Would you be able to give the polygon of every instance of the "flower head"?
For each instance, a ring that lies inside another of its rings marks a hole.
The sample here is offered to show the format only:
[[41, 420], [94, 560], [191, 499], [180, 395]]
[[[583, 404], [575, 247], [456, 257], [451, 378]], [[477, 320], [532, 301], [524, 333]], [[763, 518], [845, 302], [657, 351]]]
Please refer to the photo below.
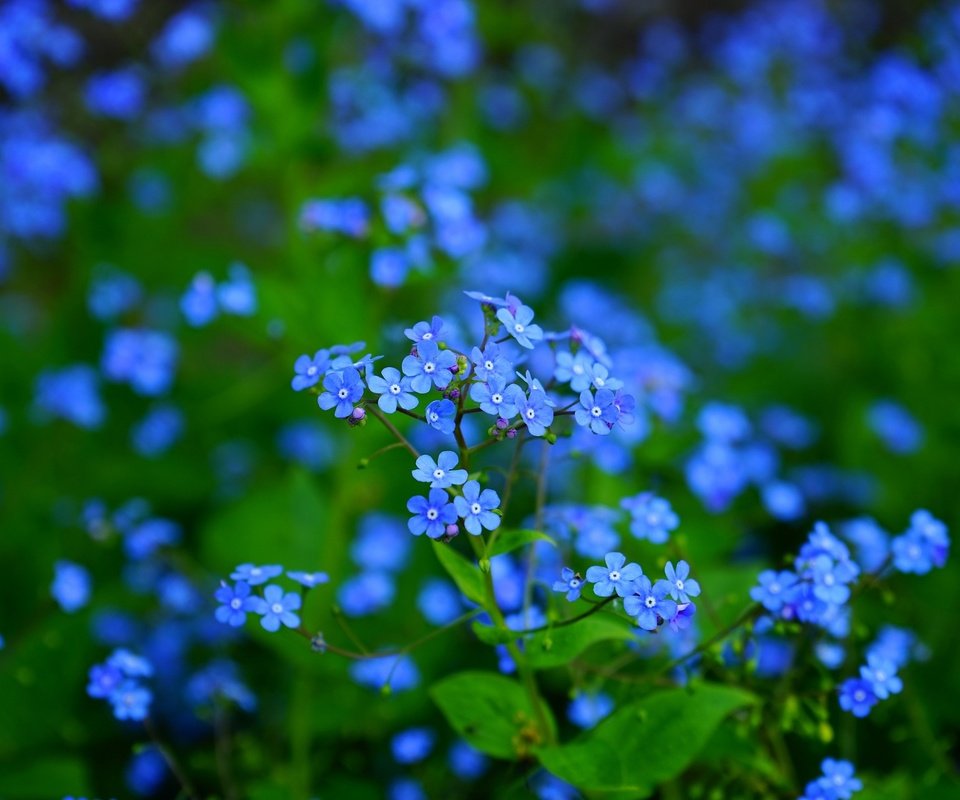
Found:
[[448, 450], [440, 453], [435, 461], [430, 455], [421, 455], [416, 461], [417, 469], [412, 471], [412, 476], [419, 481], [429, 483], [431, 488], [446, 489], [453, 485], [460, 485], [466, 482], [468, 475], [467, 470], [457, 469], [458, 457], [456, 453]]
[[603, 597], [610, 597], [615, 593], [621, 597], [626, 597], [632, 594], [635, 588], [634, 582], [643, 575], [641, 567], [635, 563], [627, 564], [625, 556], [618, 552], [610, 552], [605, 555], [606, 568], [598, 566], [591, 566], [586, 573], [586, 580], [594, 584], [594, 590], [597, 595]]
[[579, 574], [574, 572], [571, 568], [563, 567], [560, 580], [554, 582], [552, 588], [554, 592], [564, 592], [568, 601], [574, 601], [579, 598], [583, 585], [583, 580]]
[[434, 386], [439, 389], [446, 388], [452, 380], [454, 374], [451, 370], [457, 363], [456, 355], [452, 351], [446, 350], [441, 350], [433, 340], [422, 340], [417, 344], [415, 354], [409, 355], [403, 359], [402, 366], [403, 373], [411, 378], [411, 387], [414, 391], [422, 394], [427, 392]]
[[449, 434], [453, 433], [455, 426], [456, 405], [448, 399], [440, 399], [430, 403], [425, 410], [426, 421], [429, 426], [445, 434]]
[[672, 562], [667, 562], [665, 569], [666, 578], [670, 585], [670, 596], [679, 603], [690, 603], [690, 597], [696, 597], [700, 595], [701, 590], [698, 582], [694, 579], [689, 578], [690, 567], [686, 561], [680, 560], [675, 569]]
[[378, 406], [386, 413], [391, 414], [395, 412], [398, 405], [403, 409], [410, 410], [418, 405], [419, 399], [411, 390], [411, 379], [401, 375], [400, 371], [392, 367], [387, 367], [381, 372], [382, 377], [371, 374], [366, 381], [371, 391], [379, 395]]
[[659, 580], [652, 584], [648, 577], [642, 575], [635, 583], [636, 593], [624, 599], [624, 611], [629, 615], [635, 617], [638, 626], [649, 631], [656, 630], [660, 618], [667, 620], [674, 618], [677, 613], [677, 605], [674, 601], [666, 598], [671, 588], [665, 580]]
[[351, 415], [357, 402], [362, 398], [364, 387], [363, 382], [358, 371], [352, 367], [346, 367], [340, 371], [332, 372], [326, 375], [323, 381], [325, 391], [318, 396], [318, 404], [321, 409], [328, 410], [335, 407], [335, 418], [345, 418]]
[[516, 406], [522, 420], [531, 436], [544, 436], [547, 428], [552, 424], [554, 417], [554, 411], [545, 392], [534, 390], [527, 396], [519, 386], [515, 386], [515, 391], [510, 392], [510, 399]]
[[457, 512], [453, 503], [449, 502], [449, 496], [444, 489], [430, 489], [427, 497], [415, 496], [409, 499], [407, 503], [407, 508], [413, 516], [408, 520], [408, 528], [415, 535], [421, 535], [425, 533], [430, 539], [439, 539], [445, 534], [447, 525], [453, 523], [457, 518]]
[[418, 322], [413, 327], [405, 329], [405, 336], [409, 339], [418, 344], [422, 342], [438, 341], [442, 338], [444, 326], [444, 322], [441, 317], [434, 315], [429, 323], [425, 321]]
[[850, 712], [858, 718], [866, 717], [869, 713], [870, 709], [879, 701], [870, 682], [864, 679], [850, 678], [843, 682], [839, 688], [839, 702], [842, 709]]
[[618, 417], [617, 409], [613, 406], [614, 394], [610, 389], [598, 389], [595, 395], [588, 390], [584, 390], [580, 396], [580, 406], [576, 409], [575, 416], [577, 424], [588, 428], [595, 433], [601, 435], [609, 434]]
[[478, 382], [473, 384], [470, 389], [470, 396], [473, 401], [478, 403], [483, 411], [496, 417], [509, 420], [517, 415], [517, 409], [514, 403], [515, 394], [513, 387], [521, 394], [523, 394], [515, 384], [508, 387], [505, 378], [495, 373], [490, 375], [486, 382]]
[[500, 506], [500, 499], [497, 493], [491, 489], [485, 489], [481, 490], [479, 482], [472, 480], [463, 485], [463, 496], [454, 497], [454, 504], [458, 515], [464, 519], [464, 526], [468, 532], [474, 535], [481, 535], [482, 529], [493, 530], [500, 525], [501, 517], [492, 510]]
[[282, 586], [272, 584], [265, 587], [263, 598], [258, 598], [256, 612], [262, 615], [261, 626], [269, 632], [276, 632], [282, 625], [292, 629], [300, 625], [300, 618], [295, 612], [301, 608], [301, 596], [295, 592], [284, 593]]
[[282, 565], [271, 565], [259, 566], [247, 563], [238, 566], [230, 576], [233, 580], [242, 581], [252, 586], [263, 584], [270, 579], [279, 575], [284, 571]]
[[502, 323], [507, 334], [511, 336], [524, 348], [533, 349], [535, 341], [543, 340], [543, 332], [539, 325], [531, 324], [535, 314], [532, 309], [524, 305], [520, 305], [515, 308], [499, 308], [496, 315], [498, 320]]

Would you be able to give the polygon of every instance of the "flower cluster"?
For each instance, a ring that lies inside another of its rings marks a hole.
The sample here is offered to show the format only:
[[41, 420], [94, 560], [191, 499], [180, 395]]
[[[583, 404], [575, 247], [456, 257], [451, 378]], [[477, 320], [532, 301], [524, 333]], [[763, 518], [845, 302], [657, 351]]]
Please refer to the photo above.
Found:
[[851, 592], [850, 588], [860, 574], [860, 568], [843, 542], [832, 534], [825, 523], [819, 521], [800, 550], [792, 570], [766, 570], [758, 576], [759, 585], [751, 589], [751, 597], [768, 611], [786, 620], [797, 620], [822, 627], [838, 637], [845, 636], [848, 628], [849, 612], [847, 605]]
[[866, 652], [866, 663], [859, 668], [859, 677], [849, 678], [838, 687], [840, 707], [858, 717], [866, 717], [870, 711], [878, 702], [902, 691], [903, 683], [897, 672], [910, 661], [914, 643], [913, 636], [905, 631], [888, 627], [883, 630]]
[[261, 627], [270, 632], [276, 632], [282, 627], [296, 629], [300, 627], [300, 618], [297, 613], [301, 608], [303, 592], [329, 581], [327, 573], [317, 572], [287, 571], [285, 576], [301, 586], [301, 593], [288, 592], [278, 584], [266, 582], [285, 573], [281, 565], [256, 565], [247, 563], [238, 566], [230, 576], [235, 582], [232, 587], [224, 580], [214, 594], [220, 604], [215, 611], [216, 620], [232, 627], [239, 627], [244, 624], [248, 613], [259, 614]]
[[[675, 631], [687, 627], [696, 610], [690, 598], [699, 596], [701, 589], [697, 581], [689, 577], [690, 571], [687, 561], [679, 561], [675, 568], [672, 562], [667, 562], [665, 569], [666, 579], [651, 580], [637, 563], [628, 563], [625, 556], [618, 552], [608, 552], [604, 558], [605, 566], [590, 566], [586, 572], [586, 582], [592, 584], [595, 595], [604, 598], [618, 597], [622, 599], [624, 611], [634, 619], [638, 627], [652, 632], [664, 623], [668, 623]], [[579, 599], [584, 582], [579, 574], [564, 566], [560, 579], [553, 584], [553, 591], [564, 593], [568, 602]]]
[[104, 663], [95, 665], [90, 669], [87, 693], [90, 697], [107, 700], [111, 704], [114, 716], [119, 720], [128, 720], [141, 721], [147, 718], [153, 697], [151, 690], [142, 684], [142, 679], [149, 678], [153, 675], [153, 667], [147, 659], [123, 649], [116, 649]]

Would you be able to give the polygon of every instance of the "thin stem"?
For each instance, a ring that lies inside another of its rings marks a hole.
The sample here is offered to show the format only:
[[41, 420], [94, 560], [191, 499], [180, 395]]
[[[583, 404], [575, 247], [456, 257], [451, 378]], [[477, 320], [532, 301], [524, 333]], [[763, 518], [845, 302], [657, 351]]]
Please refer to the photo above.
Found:
[[415, 458], [419, 458], [420, 453], [381, 412], [378, 408], [373, 405], [368, 405], [367, 410], [370, 414], [379, 420], [389, 432], [393, 434], [400, 444], [402, 444]]
[[398, 406], [397, 412], [417, 420], [421, 422], [426, 422], [426, 418], [424, 416]]
[[714, 645], [726, 638], [739, 628], [760, 614], [763, 609], [759, 604], [754, 604], [749, 607], [736, 619], [729, 625], [699, 645], [688, 653], [677, 658], [667, 664], [658, 671], [658, 675], [670, 671], [691, 658], [704, 652]]
[[518, 638], [530, 634], [554, 629], [571, 625], [576, 623], [596, 613], [613, 601], [615, 597], [611, 596], [600, 602], [594, 604], [586, 611], [571, 618], [516, 632]]
[[173, 753], [161, 740], [151, 718], [148, 716], [143, 720], [144, 726], [151, 740], [180, 785], [183, 792], [189, 800], [198, 800], [199, 796], [194, 789], [192, 784]]
[[[368, 462], [381, 455], [389, 451], [405, 446], [403, 442], [396, 441], [382, 447], [372, 453], [363, 460], [364, 462]], [[358, 466], [358, 468], [364, 468], [367, 464], [362, 462]]]
[[332, 608], [332, 613], [340, 627], [350, 640], [358, 649], [363, 654], [368, 654], [369, 650], [362, 642], [345, 619], [341, 609], [336, 606]]

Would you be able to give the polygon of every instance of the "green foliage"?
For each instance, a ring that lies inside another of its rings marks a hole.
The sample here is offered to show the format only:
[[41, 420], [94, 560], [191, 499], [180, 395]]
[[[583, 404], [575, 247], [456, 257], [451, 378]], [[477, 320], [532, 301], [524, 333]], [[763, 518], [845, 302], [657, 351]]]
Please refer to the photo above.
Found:
[[454, 730], [475, 748], [489, 755], [504, 759], [515, 759], [529, 754], [531, 748], [538, 743], [535, 721], [536, 715], [522, 686], [513, 680], [498, 674], [478, 671], [466, 671], [442, 679], [430, 689], [430, 694]]
[[688, 689], [671, 689], [657, 692], [622, 706], [593, 730], [565, 745], [540, 749], [537, 754], [542, 764], [555, 775], [585, 789], [592, 790], [629, 792], [633, 797], [645, 797], [652, 793], [655, 786], [676, 777], [697, 758], [700, 751], [723, 720], [734, 711], [757, 702], [757, 698], [749, 692], [725, 686], [700, 684]]
[[569, 625], [551, 628], [528, 636], [525, 641], [525, 648], [532, 666], [538, 669], [545, 669], [568, 664], [593, 645], [605, 641], [617, 641], [624, 642], [633, 640], [635, 636], [633, 624], [624, 619], [605, 614], [601, 612]]

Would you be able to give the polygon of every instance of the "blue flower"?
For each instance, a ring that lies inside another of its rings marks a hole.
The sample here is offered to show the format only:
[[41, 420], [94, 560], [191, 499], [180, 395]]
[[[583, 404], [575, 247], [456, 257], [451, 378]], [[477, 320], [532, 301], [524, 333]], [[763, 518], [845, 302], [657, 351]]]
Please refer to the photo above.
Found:
[[251, 589], [248, 583], [239, 580], [232, 589], [226, 582], [221, 582], [221, 586], [215, 591], [215, 599], [222, 604], [216, 609], [215, 614], [217, 620], [235, 627], [243, 626], [247, 613], [256, 611], [259, 604], [259, 598], [251, 596]]
[[330, 363], [330, 355], [327, 350], [321, 349], [316, 352], [313, 357], [305, 354], [298, 357], [294, 364], [294, 376], [291, 383], [293, 390], [298, 391], [314, 386], [319, 382], [326, 372]]
[[911, 526], [907, 532], [895, 538], [892, 543], [894, 566], [903, 573], [926, 574], [935, 566], [942, 567], [946, 561], [949, 549], [949, 539], [945, 524], [934, 518], [928, 511], [918, 510], [911, 516]]
[[769, 611], [778, 614], [787, 602], [791, 592], [799, 580], [797, 575], [790, 571], [784, 571], [764, 570], [758, 577], [759, 585], [754, 587], [750, 591], [750, 595], [753, 600], [760, 603]]
[[630, 512], [631, 517], [630, 530], [637, 539], [647, 539], [655, 544], [663, 544], [668, 540], [670, 532], [676, 529], [679, 524], [679, 519], [666, 499], [660, 498], [649, 492], [645, 492], [621, 501], [621, 506]]
[[422, 761], [431, 753], [435, 740], [435, 733], [427, 728], [412, 728], [395, 735], [391, 742], [391, 749], [395, 760], [401, 764], [412, 764]]
[[275, 565], [257, 566], [249, 563], [245, 563], [238, 566], [230, 576], [234, 581], [242, 581], [252, 586], [261, 585], [270, 579], [279, 575], [283, 572], [283, 567], [279, 565]]
[[496, 315], [498, 320], [502, 323], [507, 334], [511, 336], [524, 348], [533, 349], [535, 341], [543, 340], [543, 332], [539, 325], [531, 324], [534, 316], [532, 309], [524, 305], [520, 305], [513, 308], [499, 308]]
[[318, 396], [318, 404], [321, 409], [328, 410], [335, 407], [335, 417], [344, 418], [351, 415], [357, 402], [362, 398], [364, 386], [358, 371], [352, 367], [346, 367], [341, 371], [327, 374], [323, 381], [323, 385], [326, 390]]
[[680, 560], [675, 569], [672, 562], [667, 562], [665, 569], [666, 578], [670, 584], [670, 596], [679, 603], [690, 603], [690, 597], [696, 597], [700, 595], [701, 591], [699, 584], [695, 579], [689, 578], [689, 566], [686, 561]]
[[568, 707], [568, 717], [573, 724], [581, 728], [588, 729], [593, 728], [613, 711], [615, 705], [613, 699], [607, 694], [600, 692], [594, 693], [578, 692]]
[[73, 613], [84, 607], [89, 600], [91, 589], [91, 581], [89, 572], [83, 566], [67, 561], [60, 560], [54, 565], [55, 573], [53, 582], [50, 588], [51, 595], [64, 612]]
[[152, 693], [146, 688], [132, 680], [126, 680], [108, 697], [113, 709], [114, 716], [119, 720], [130, 720], [141, 721], [147, 717], [152, 699]]
[[500, 498], [494, 490], [488, 488], [481, 491], [479, 481], [472, 480], [463, 485], [463, 496], [454, 497], [454, 504], [458, 515], [464, 519], [464, 526], [468, 532], [474, 535], [480, 535], [483, 529], [492, 531], [500, 525], [501, 517], [492, 510], [500, 507]]
[[88, 676], [89, 680], [86, 691], [89, 696], [93, 698], [104, 699], [110, 697], [126, 678], [123, 673], [117, 666], [108, 663], [94, 665], [89, 671]]
[[412, 476], [419, 481], [429, 483], [431, 488], [446, 489], [453, 485], [460, 485], [466, 482], [468, 475], [467, 469], [456, 469], [458, 462], [458, 455], [452, 451], [442, 451], [438, 456], [436, 462], [430, 455], [422, 455], [416, 461], [417, 469], [412, 471]]
[[488, 764], [487, 758], [465, 741], [457, 740], [451, 746], [449, 752], [449, 760], [451, 771], [458, 777], [465, 780], [472, 780], [478, 778], [486, 771]]
[[574, 354], [567, 351], [557, 352], [554, 378], [561, 383], [569, 383], [572, 391], [579, 393], [589, 388], [592, 376], [593, 358], [583, 349]]
[[836, 562], [826, 554], [815, 557], [810, 571], [814, 584], [814, 595], [825, 602], [837, 605], [842, 605], [849, 599], [850, 590], [847, 584], [856, 576], [845, 566], [845, 562]]
[[414, 515], [408, 521], [408, 528], [415, 535], [421, 535], [426, 533], [429, 538], [438, 539], [445, 534], [447, 525], [454, 523], [457, 518], [457, 511], [453, 503], [449, 503], [449, 497], [446, 491], [442, 489], [430, 489], [427, 497], [419, 496], [411, 497], [407, 503], [407, 509]]
[[614, 592], [621, 597], [626, 597], [634, 592], [635, 588], [634, 583], [643, 575], [641, 567], [635, 563], [627, 564], [625, 556], [618, 552], [610, 552], [605, 555], [606, 568], [598, 566], [591, 566], [586, 573], [586, 580], [594, 584], [594, 590], [597, 595], [603, 597], [611, 597]]
[[214, 319], [219, 313], [216, 297], [216, 284], [213, 278], [208, 272], [202, 271], [195, 275], [188, 288], [180, 298], [180, 308], [189, 325], [193, 327], [201, 327], [206, 325]]
[[490, 342], [482, 352], [478, 347], [474, 347], [471, 353], [471, 360], [474, 370], [474, 376], [481, 381], [489, 381], [492, 376], [496, 375], [508, 381], [513, 373], [514, 366], [501, 352], [499, 345]]
[[828, 758], [822, 762], [823, 775], [818, 781], [823, 790], [827, 800], [848, 800], [854, 792], [860, 791], [863, 787], [861, 781], [854, 776], [854, 767], [850, 762]]
[[870, 682], [864, 679], [850, 678], [843, 682], [839, 688], [839, 702], [842, 709], [850, 712], [859, 719], [869, 715], [870, 709], [879, 701]]
[[153, 666], [150, 661], [123, 648], [119, 648], [113, 652], [107, 661], [108, 665], [118, 668], [128, 678], [149, 677], [153, 675]]
[[484, 412], [503, 419], [510, 419], [518, 413], [512, 399], [518, 395], [510, 387], [514, 387], [521, 395], [522, 391], [514, 384], [508, 387], [504, 378], [496, 374], [492, 374], [485, 383], [479, 382], [472, 385], [470, 389], [470, 396], [473, 401], [478, 403]]
[[266, 631], [273, 632], [279, 630], [281, 624], [289, 628], [297, 628], [300, 623], [300, 618], [295, 612], [301, 608], [301, 598], [299, 594], [293, 592], [285, 593], [280, 585], [272, 584], [265, 587], [263, 599], [257, 598], [259, 602], [255, 611], [262, 615], [261, 625]]
[[286, 576], [308, 589], [329, 582], [329, 577], [327, 573], [321, 572], [316, 572], [310, 573], [302, 571], [288, 571]]
[[392, 367], [387, 367], [382, 372], [382, 377], [371, 375], [367, 381], [370, 390], [379, 395], [378, 406], [386, 413], [391, 414], [395, 412], [398, 405], [404, 409], [409, 410], [417, 406], [420, 399], [411, 393], [411, 379], [401, 375], [400, 371]]
[[886, 699], [892, 694], [896, 694], [902, 691], [903, 685], [902, 679], [897, 676], [897, 668], [894, 663], [875, 654], [868, 654], [866, 665], [860, 667], [861, 678], [869, 683], [874, 693], [878, 699]]
[[642, 575], [635, 583], [636, 594], [626, 597], [623, 604], [624, 610], [628, 615], [635, 617], [638, 626], [649, 631], [656, 630], [658, 623], [658, 616], [666, 620], [673, 619], [677, 614], [677, 604], [673, 601], [665, 598], [672, 587], [664, 580], [658, 580], [653, 585], [648, 577]]
[[243, 263], [235, 262], [229, 267], [227, 280], [220, 283], [217, 289], [217, 298], [221, 308], [225, 313], [240, 316], [250, 316], [256, 312], [257, 306], [256, 289], [250, 275], [249, 269]]
[[431, 322], [422, 321], [417, 323], [411, 328], [405, 329], [405, 336], [409, 339], [418, 344], [422, 342], [437, 342], [442, 338], [444, 323], [441, 317], [434, 315]]
[[599, 389], [595, 396], [588, 390], [584, 390], [580, 396], [580, 407], [576, 409], [575, 415], [576, 423], [584, 427], [588, 427], [596, 434], [605, 435], [609, 434], [618, 417], [617, 409], [613, 406], [614, 396], [613, 392], [607, 389]]
[[448, 399], [442, 399], [431, 402], [426, 408], [425, 413], [427, 424], [431, 427], [445, 434], [452, 434], [455, 428], [456, 405]]
[[514, 391], [510, 393], [510, 401], [516, 405], [521, 418], [532, 436], [544, 436], [547, 428], [552, 424], [554, 417], [554, 411], [545, 392], [534, 390], [527, 396], [520, 387], [516, 386]]
[[452, 351], [446, 350], [441, 351], [435, 341], [425, 340], [416, 345], [416, 354], [406, 356], [402, 363], [403, 373], [411, 378], [411, 386], [413, 390], [421, 394], [430, 391], [432, 385], [440, 389], [446, 388], [453, 379], [453, 373], [450, 369], [456, 366], [457, 360], [456, 356]]
[[579, 574], [569, 567], [563, 567], [560, 580], [554, 582], [552, 588], [554, 592], [564, 592], [568, 601], [574, 601], [579, 599], [583, 585], [583, 581]]
[[590, 369], [590, 382], [593, 387], [598, 390], [605, 390], [615, 391], [622, 388], [623, 382], [617, 379], [609, 378], [609, 370], [604, 364], [598, 363], [594, 363]]

